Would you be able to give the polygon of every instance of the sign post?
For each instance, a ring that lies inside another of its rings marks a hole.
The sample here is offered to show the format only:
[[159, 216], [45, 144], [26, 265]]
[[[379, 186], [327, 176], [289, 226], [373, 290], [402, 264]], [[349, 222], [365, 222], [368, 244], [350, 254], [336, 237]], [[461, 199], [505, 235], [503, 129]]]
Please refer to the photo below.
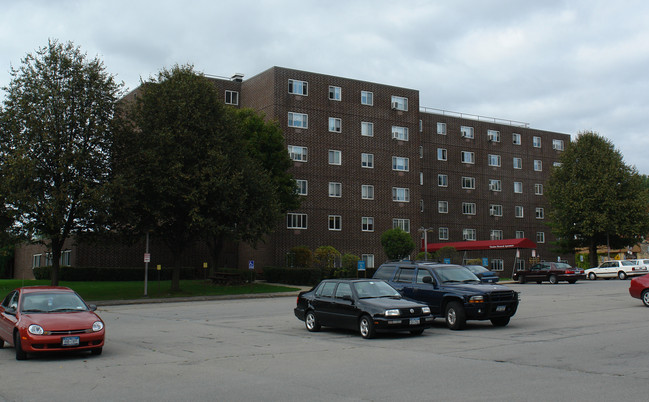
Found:
[[362, 260], [359, 260], [357, 263], [357, 277], [359, 277], [359, 273], [362, 272], [364, 273], [364, 277], [366, 277], [366, 262]]
[[146, 237], [146, 241], [144, 258], [145, 266], [144, 290], [144, 297], [148, 297], [148, 263], [150, 262], [149, 245], [149, 233], [147, 230]]

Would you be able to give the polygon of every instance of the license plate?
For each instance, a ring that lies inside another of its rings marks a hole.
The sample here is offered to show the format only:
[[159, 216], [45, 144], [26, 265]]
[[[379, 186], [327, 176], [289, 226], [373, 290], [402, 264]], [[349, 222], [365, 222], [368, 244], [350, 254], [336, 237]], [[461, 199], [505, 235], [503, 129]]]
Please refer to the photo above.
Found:
[[77, 335], [77, 337], [63, 337], [62, 340], [62, 346], [78, 346], [80, 343], [80, 339]]
[[496, 311], [498, 312], [502, 312], [506, 311], [506, 306], [504, 305], [499, 305], [501, 306], [497, 306]]
[[411, 326], [412, 325], [419, 325], [420, 323], [420, 318], [410, 318], [409, 322]]

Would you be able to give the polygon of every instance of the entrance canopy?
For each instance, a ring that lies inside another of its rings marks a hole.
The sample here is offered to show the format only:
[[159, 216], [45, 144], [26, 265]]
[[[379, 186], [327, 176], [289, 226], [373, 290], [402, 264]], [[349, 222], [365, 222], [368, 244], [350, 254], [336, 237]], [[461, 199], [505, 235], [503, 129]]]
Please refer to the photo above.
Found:
[[422, 246], [422, 251], [434, 252], [444, 247], [454, 247], [457, 251], [478, 250], [488, 250], [511, 249], [536, 249], [537, 247], [535, 243], [526, 238], [519, 238], [515, 239], [492, 240], [474, 241], [453, 242], [433, 243], [428, 243], [425, 251]]

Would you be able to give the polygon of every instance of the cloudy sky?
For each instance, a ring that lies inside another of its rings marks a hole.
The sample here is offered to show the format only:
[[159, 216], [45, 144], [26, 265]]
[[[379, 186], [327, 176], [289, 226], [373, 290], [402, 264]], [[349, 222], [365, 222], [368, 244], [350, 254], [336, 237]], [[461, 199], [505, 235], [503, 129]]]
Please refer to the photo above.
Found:
[[573, 138], [581, 131], [594, 131], [610, 139], [628, 163], [642, 174], [649, 174], [649, 4], [646, 0], [628, 1], [581, 0], [569, 1], [480, 0], [416, 1], [351, 0], [341, 1], [280, 0], [262, 1], [240, 0], [155, 0], [0, 0], [0, 87], [8, 85], [10, 65], [19, 66], [24, 55], [46, 45], [49, 38], [73, 42], [91, 57], [101, 57], [108, 71], [131, 90], [164, 67], [189, 63], [206, 74], [228, 77], [237, 72], [251, 77], [275, 65], [420, 90], [420, 106], [529, 123], [534, 128], [571, 134]]

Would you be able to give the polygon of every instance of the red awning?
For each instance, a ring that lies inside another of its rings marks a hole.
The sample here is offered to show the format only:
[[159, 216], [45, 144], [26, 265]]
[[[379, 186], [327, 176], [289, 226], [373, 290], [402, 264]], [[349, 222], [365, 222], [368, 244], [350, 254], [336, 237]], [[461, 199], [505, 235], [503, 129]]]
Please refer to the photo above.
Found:
[[457, 251], [474, 250], [487, 250], [510, 249], [518, 249], [522, 248], [527, 249], [533, 249], [537, 248], [536, 244], [527, 238], [520, 238], [516, 239], [491, 240], [475, 241], [452, 242], [434, 243], [429, 243], [427, 246], [427, 252], [434, 252], [444, 247], [454, 247]]

